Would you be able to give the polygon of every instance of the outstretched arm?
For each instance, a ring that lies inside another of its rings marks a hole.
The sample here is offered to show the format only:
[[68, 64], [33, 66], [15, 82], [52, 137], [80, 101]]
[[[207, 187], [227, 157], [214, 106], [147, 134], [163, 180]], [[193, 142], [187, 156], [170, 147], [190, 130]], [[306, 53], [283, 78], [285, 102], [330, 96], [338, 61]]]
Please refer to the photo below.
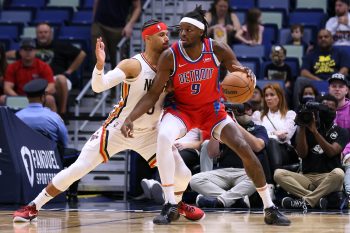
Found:
[[150, 89], [138, 102], [132, 111], [129, 115], [125, 120], [123, 125], [121, 129], [122, 132], [125, 137], [132, 137], [132, 133], [133, 127], [132, 122], [136, 120], [154, 106], [165, 87], [170, 75], [173, 68], [173, 57], [170, 49], [166, 49], [161, 55], [158, 61], [157, 68], [157, 72], [152, 85]]

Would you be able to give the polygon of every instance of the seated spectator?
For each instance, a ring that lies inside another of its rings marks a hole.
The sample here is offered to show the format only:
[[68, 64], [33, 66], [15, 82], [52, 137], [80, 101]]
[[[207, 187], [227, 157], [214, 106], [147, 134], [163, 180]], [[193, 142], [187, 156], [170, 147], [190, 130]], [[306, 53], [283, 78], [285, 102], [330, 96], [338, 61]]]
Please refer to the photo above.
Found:
[[45, 106], [49, 107], [53, 111], [57, 112], [57, 109], [54, 97], [52, 96], [56, 93], [54, 82], [53, 74], [52, 70], [49, 65], [43, 62], [35, 57], [36, 49], [35, 41], [31, 39], [23, 39], [20, 44], [20, 48], [19, 52], [20, 58], [19, 60], [9, 65], [6, 70], [4, 78], [4, 95], [0, 97], [0, 105], [4, 105], [6, 102], [6, 96], [24, 96], [25, 94], [23, 89], [24, 85], [32, 80], [37, 79], [44, 79], [48, 81], [48, 85], [46, 89], [47, 95], [45, 95]]
[[[199, 193], [196, 202], [199, 207], [217, 208], [230, 207], [238, 202], [245, 203], [246, 207], [249, 207], [249, 200], [247, 197], [251, 196], [256, 191], [252, 181], [245, 172], [242, 161], [238, 155], [224, 144], [220, 144], [217, 140], [211, 138], [211, 142], [217, 150], [212, 154], [219, 155], [217, 169], [196, 174], [191, 178], [190, 185], [193, 190]], [[244, 137], [262, 163], [265, 164], [266, 156], [263, 152], [265, 147], [268, 142], [268, 138], [266, 130], [263, 126], [255, 125], [248, 114], [250, 108], [245, 108], [244, 112], [240, 114], [235, 113], [236, 119], [240, 125], [239, 128]], [[267, 177], [267, 181], [272, 178]]]
[[340, 154], [349, 140], [349, 133], [344, 129], [334, 124], [335, 114], [337, 105], [337, 101], [332, 95], [324, 95], [320, 101], [327, 108], [316, 112], [309, 122], [304, 119], [306, 118], [297, 117], [296, 122], [298, 125], [296, 140], [296, 148], [299, 156], [302, 160], [302, 168], [301, 173], [293, 172], [282, 169], [276, 169], [274, 176], [275, 181], [286, 191], [298, 198], [287, 197], [283, 198], [281, 205], [285, 208], [298, 208], [303, 209], [319, 207], [323, 209], [327, 208], [327, 201], [325, 197], [329, 194], [333, 192], [342, 190], [344, 176], [344, 172], [341, 168]]
[[291, 139], [296, 131], [296, 127], [294, 121], [296, 114], [294, 111], [288, 109], [285, 96], [283, 90], [278, 83], [267, 84], [263, 90], [264, 103], [262, 111], [254, 111], [252, 118], [257, 125], [261, 125], [266, 128], [269, 138], [269, 144], [267, 148], [267, 153], [269, 157], [271, 172], [273, 174], [275, 170], [283, 165], [286, 165], [294, 162], [297, 158], [293, 151], [289, 150], [291, 143]]
[[327, 29], [322, 29], [318, 32], [317, 43], [317, 47], [303, 58], [303, 62], [301, 70], [301, 77], [298, 77], [294, 86], [293, 98], [294, 100], [294, 106], [298, 106], [298, 97], [300, 90], [304, 85], [309, 84], [311, 80], [327, 80], [332, 74], [337, 73], [341, 73], [347, 76], [349, 69], [350, 65], [350, 61], [349, 56], [346, 52], [337, 47], [333, 47], [333, 41], [331, 33]]
[[344, 188], [347, 196], [350, 198], [350, 143], [348, 143], [343, 151], [341, 155], [341, 160], [343, 168], [345, 172], [344, 181]]
[[250, 98], [249, 103], [251, 104], [252, 108], [252, 112], [259, 111], [261, 111], [263, 107], [263, 93], [261, 89], [257, 84], [254, 89], [252, 97]]
[[284, 62], [285, 60], [287, 51], [286, 50], [283, 46], [279, 45], [276, 45], [272, 47], [270, 56], [271, 58], [271, 63], [266, 66], [264, 72], [264, 78], [268, 80], [279, 80], [284, 81], [285, 85], [286, 95], [289, 105], [290, 105], [291, 100], [292, 96], [292, 92], [294, 80], [293, 80], [291, 68], [289, 65]]
[[[25, 108], [17, 112], [16, 116], [20, 119], [26, 124], [33, 129], [37, 131], [51, 140], [57, 143], [59, 152], [61, 156], [61, 159], [65, 166], [67, 166], [64, 156], [65, 148], [69, 147], [68, 146], [68, 132], [61, 117], [58, 114], [43, 106], [45, 102], [46, 89], [48, 85], [47, 81], [43, 79], [36, 79], [27, 83], [23, 88], [24, 92], [25, 92], [29, 102], [29, 105]], [[68, 191], [69, 198], [74, 195], [76, 199], [77, 194], [78, 182], [74, 182], [71, 186]]]
[[304, 50], [304, 54], [308, 53], [312, 48], [314, 46], [309, 45], [309, 42], [305, 42], [303, 39], [304, 32], [304, 28], [303, 25], [299, 24], [298, 24], [291, 25], [291, 29], [290, 27], [291, 33], [291, 39], [288, 41], [287, 42], [288, 45], [299, 45], [303, 46]]
[[332, 35], [334, 40], [333, 45], [335, 45], [350, 46], [350, 25], [349, 0], [335, 0], [335, 16], [328, 19], [328, 20], [325, 27], [328, 31], [330, 31]]
[[3, 44], [0, 44], [0, 96], [3, 95], [4, 81], [4, 76], [8, 63], [7, 65], [7, 61], [5, 53], [5, 48]]
[[211, 7], [205, 16], [209, 26], [208, 29], [208, 35], [217, 41], [220, 41], [226, 43], [230, 46], [232, 46], [235, 36], [236, 32], [240, 29], [241, 25], [237, 16], [232, 10], [229, 5], [229, 0], [214, 0]]
[[246, 18], [245, 23], [241, 28], [241, 29], [237, 31], [235, 38], [241, 42], [242, 43], [249, 45], [260, 45], [262, 44], [262, 40], [264, 28], [265, 27], [261, 25], [261, 11], [257, 8], [253, 8], [248, 10], [246, 14]]
[[300, 93], [299, 94], [299, 101], [301, 104], [305, 104], [307, 102], [312, 101], [316, 101], [320, 96], [319, 92], [318, 91], [313, 85], [309, 84], [307, 85], [306, 85], [302, 88]]

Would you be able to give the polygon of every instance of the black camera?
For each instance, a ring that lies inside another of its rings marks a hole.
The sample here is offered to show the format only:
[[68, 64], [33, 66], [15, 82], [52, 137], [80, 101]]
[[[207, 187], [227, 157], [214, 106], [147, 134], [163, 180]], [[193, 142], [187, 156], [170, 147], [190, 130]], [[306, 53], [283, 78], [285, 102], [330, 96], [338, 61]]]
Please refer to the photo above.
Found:
[[310, 124], [312, 122], [314, 115], [317, 123], [319, 120], [319, 116], [318, 112], [321, 111], [329, 111], [329, 110], [328, 106], [320, 103], [318, 102], [310, 101], [303, 104], [302, 104], [297, 112], [297, 114], [295, 120], [296, 125], [302, 126], [306, 126]]
[[240, 115], [244, 115], [245, 113], [245, 105], [243, 104], [236, 104], [228, 103], [224, 103], [225, 107], [225, 111], [228, 112], [233, 112], [234, 114], [239, 116]]

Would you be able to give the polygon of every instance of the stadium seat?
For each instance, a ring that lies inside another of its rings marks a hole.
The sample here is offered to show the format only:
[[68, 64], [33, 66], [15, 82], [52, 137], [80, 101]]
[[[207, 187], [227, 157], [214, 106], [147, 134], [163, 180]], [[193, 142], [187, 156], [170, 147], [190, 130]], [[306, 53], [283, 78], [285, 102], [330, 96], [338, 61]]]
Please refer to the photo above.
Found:
[[292, 72], [292, 76], [295, 78], [300, 75], [300, 67], [301, 63], [300, 65], [299, 60], [300, 59], [292, 57], [288, 57], [285, 59], [285, 63], [289, 65], [291, 68]]
[[287, 13], [288, 13], [290, 6], [289, 0], [277, 0], [279, 1], [273, 0], [259, 0], [258, 2], [257, 0], [257, 5], [259, 8], [282, 9]]
[[296, 9], [304, 8], [305, 9], [322, 9], [326, 14], [327, 10], [328, 0], [296, 0]]
[[64, 7], [71, 7], [75, 9], [77, 9], [78, 8], [80, 4], [80, 0], [48, 0], [47, 6]]
[[[279, 32], [279, 43], [282, 45], [287, 44], [291, 39], [291, 35], [290, 28], [281, 28]], [[308, 43], [313, 40], [313, 32], [311, 28], [309, 27], [305, 27], [304, 30], [303, 40]]]
[[91, 34], [90, 32], [91, 28], [90, 26], [80, 25], [82, 26], [63, 26], [60, 28], [59, 37], [61, 39], [85, 39], [90, 38]]
[[271, 45], [276, 44], [278, 40], [277, 41], [278, 35], [278, 29], [276, 24], [267, 24], [263, 26], [265, 27], [264, 28], [262, 44], [266, 47], [265, 48], [266, 55], [269, 55]]
[[41, 8], [45, 6], [46, 2], [46, 0], [31, 0], [33, 1], [25, 0], [13, 0], [11, 1], [10, 2], [10, 7], [28, 7]]
[[262, 23], [265, 24], [276, 24], [280, 30], [280, 27], [281, 29], [284, 23], [284, 15], [283, 11], [275, 10], [277, 11], [267, 11], [263, 10], [262, 13]]
[[287, 51], [287, 55], [286, 57], [290, 58], [290, 57], [294, 58], [298, 58], [300, 64], [302, 63], [302, 59], [304, 54], [304, 50], [303, 46], [299, 45], [285, 45], [283, 46]]
[[329, 87], [328, 81], [322, 81], [316, 80], [312, 80], [311, 83], [319, 92], [322, 95], [324, 95], [328, 93], [328, 85]]
[[239, 62], [244, 66], [248, 67], [249, 68], [253, 71], [256, 76], [257, 79], [260, 79], [260, 75], [259, 77], [260, 71], [260, 59], [258, 58], [244, 58], [240, 57], [242, 58], [238, 58]]
[[17, 25], [4, 25], [0, 24], [0, 38], [10, 39], [17, 39], [19, 36], [19, 29]]
[[93, 8], [94, 0], [82, 0], [81, 8], [80, 9], [88, 10]]
[[70, 20], [70, 14], [69, 10], [65, 9], [46, 9], [48, 8], [42, 10], [38, 10], [35, 18], [33, 21], [34, 23], [47, 22], [51, 24], [51, 23], [62, 24]]
[[17, 22], [21, 23], [26, 24], [32, 20], [32, 13], [31, 11], [21, 10], [5, 10], [0, 12], [0, 21], [3, 22], [8, 22], [12, 23], [13, 22]]
[[293, 24], [300, 24], [310, 26], [315, 26], [319, 29], [323, 24], [326, 16], [323, 10], [307, 9], [299, 9], [292, 12], [289, 15], [289, 26]]
[[91, 24], [92, 22], [92, 11], [77, 11], [79, 12], [75, 12], [72, 18], [72, 24]]
[[233, 50], [235, 53], [237, 57], [248, 58], [258, 58], [262, 59], [265, 55], [265, 49], [263, 45], [260, 45], [252, 46], [240, 44], [235, 44], [237, 45], [233, 45]]
[[230, 7], [234, 9], [243, 9], [247, 10], [251, 8], [254, 8], [255, 6], [255, 0], [243, 0], [245, 1], [239, 0], [230, 0]]
[[23, 28], [23, 34], [22, 32], [21, 38], [36, 38], [36, 27], [30, 26], [26, 27]]
[[234, 12], [237, 16], [242, 26], [245, 22], [245, 20], [246, 10], [235, 10]]
[[278, 83], [283, 90], [285, 89], [284, 85], [284, 81], [274, 80], [257, 80], [256, 85], [262, 89], [268, 84], [273, 83]]

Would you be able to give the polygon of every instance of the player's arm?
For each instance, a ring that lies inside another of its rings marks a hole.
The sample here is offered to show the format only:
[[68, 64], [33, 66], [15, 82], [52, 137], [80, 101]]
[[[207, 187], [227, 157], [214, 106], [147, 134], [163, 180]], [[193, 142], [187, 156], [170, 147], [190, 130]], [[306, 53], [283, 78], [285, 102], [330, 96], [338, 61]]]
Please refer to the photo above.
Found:
[[95, 51], [96, 57], [97, 62], [92, 74], [92, 78], [91, 83], [93, 91], [99, 93], [106, 90], [111, 88], [128, 79], [133, 79], [138, 76], [141, 70], [141, 64], [135, 59], [126, 59], [122, 61], [112, 70], [104, 74], [105, 54], [104, 48], [104, 44], [101, 38], [97, 38], [96, 47]]
[[154, 106], [164, 89], [166, 85], [172, 70], [173, 70], [173, 57], [170, 49], [166, 49], [168, 50], [163, 51], [158, 61], [157, 68], [157, 72], [151, 87], [149, 91], [141, 98], [127, 118], [125, 119], [124, 124], [121, 130], [125, 137], [132, 136], [132, 122], [136, 120]]

